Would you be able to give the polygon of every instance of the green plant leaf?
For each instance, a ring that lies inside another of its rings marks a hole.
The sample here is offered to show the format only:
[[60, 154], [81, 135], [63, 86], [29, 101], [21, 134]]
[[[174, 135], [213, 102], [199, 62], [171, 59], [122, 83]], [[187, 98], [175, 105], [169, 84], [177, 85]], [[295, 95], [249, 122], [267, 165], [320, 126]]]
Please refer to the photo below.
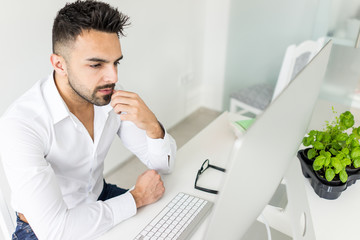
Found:
[[352, 132], [352, 134], [350, 134], [348, 140], [347, 138], [346, 143], [347, 145], [351, 144], [352, 140], [356, 137], [355, 136]]
[[307, 152], [307, 156], [309, 159], [313, 159], [317, 154], [316, 150], [313, 148], [312, 148]]
[[331, 161], [331, 157], [326, 157], [324, 164], [325, 167], [328, 167], [329, 166]]
[[347, 147], [345, 147], [340, 151], [346, 155], [348, 155], [350, 151], [349, 150]]
[[312, 145], [313, 137], [309, 136], [310, 137], [304, 137], [303, 140], [303, 144], [304, 146], [308, 146]]
[[344, 168], [341, 172], [340, 170], [339, 177], [341, 181], [341, 182], [345, 183], [348, 179], [348, 175], [345, 169]]
[[335, 176], [335, 173], [333, 169], [331, 168], [327, 168], [325, 172], [325, 177], [329, 182], [332, 181]]
[[308, 135], [311, 136], [315, 136], [317, 133], [317, 131], [315, 130], [311, 130]]
[[329, 133], [325, 133], [324, 136], [323, 142], [328, 143], [331, 141], [331, 135]]
[[336, 174], [337, 174], [344, 168], [341, 162], [337, 157], [333, 157], [332, 159], [331, 157], [331, 164], [334, 168]]
[[360, 146], [360, 144], [358, 140], [354, 139], [353, 139], [351, 143], [351, 147], [355, 148]]
[[352, 133], [352, 135], [355, 137], [353, 138], [360, 139], [360, 126], [356, 128], [353, 128]]
[[340, 160], [343, 159], [345, 157], [347, 157], [345, 156], [347, 155], [342, 152], [337, 152], [339, 153], [335, 156]]
[[351, 162], [350, 158], [346, 158], [348, 157], [345, 158], [341, 160], [343, 164], [344, 168], [349, 165], [351, 164]]
[[329, 151], [330, 151], [332, 155], [337, 155], [338, 153], [338, 151], [333, 148], [330, 148]]
[[343, 129], [347, 129], [353, 126], [354, 124], [354, 117], [349, 110], [345, 112], [340, 115], [340, 127]]
[[342, 142], [347, 140], [348, 139], [348, 135], [345, 133], [338, 133], [340, 134], [336, 135], [335, 139], [338, 141]]
[[353, 160], [353, 165], [355, 168], [359, 168], [360, 166], [360, 157], [358, 157]]
[[318, 131], [316, 135], [316, 140], [321, 142], [323, 140], [324, 136], [324, 132], [322, 132]]
[[332, 145], [333, 148], [337, 150], [341, 150], [342, 148], [340, 144], [335, 140], [334, 140], [331, 145]]
[[308, 137], [304, 137], [302, 141], [302, 144], [307, 147], [308, 146], [310, 145], [308, 141]]
[[321, 142], [317, 141], [316, 141], [313, 145], [316, 150], [320, 150], [324, 149], [324, 146]]
[[324, 165], [326, 158], [326, 157], [321, 155], [317, 157], [316, 158], [313, 163], [313, 169], [316, 171], [320, 170]]
[[356, 147], [355, 149], [354, 147], [351, 151], [351, 154], [350, 155], [352, 159], [354, 159], [358, 157], [360, 157], [360, 147]]

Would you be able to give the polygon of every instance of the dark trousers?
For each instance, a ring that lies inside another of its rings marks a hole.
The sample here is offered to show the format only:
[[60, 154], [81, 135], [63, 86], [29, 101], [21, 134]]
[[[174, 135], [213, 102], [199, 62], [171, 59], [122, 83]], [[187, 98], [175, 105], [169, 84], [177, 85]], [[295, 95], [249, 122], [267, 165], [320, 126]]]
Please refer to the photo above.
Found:
[[[17, 224], [16, 229], [12, 236], [12, 240], [38, 240], [38, 239], [31, 228], [29, 224], [22, 221], [17, 216]], [[98, 200], [104, 201], [111, 198], [121, 195], [128, 191], [129, 190], [120, 188], [115, 185], [106, 183], [104, 179], [104, 186], [102, 191], [100, 195], [99, 196]]]

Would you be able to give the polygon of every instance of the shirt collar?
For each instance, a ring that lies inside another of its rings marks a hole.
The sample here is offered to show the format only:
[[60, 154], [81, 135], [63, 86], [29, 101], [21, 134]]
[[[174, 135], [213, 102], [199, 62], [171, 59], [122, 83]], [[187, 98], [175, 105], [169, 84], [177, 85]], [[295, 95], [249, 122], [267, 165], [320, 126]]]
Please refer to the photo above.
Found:
[[54, 125], [55, 124], [66, 118], [70, 116], [70, 112], [69, 110], [57, 89], [54, 78], [54, 74], [50, 74], [46, 81], [44, 82], [42, 91], [46, 102], [48, 105], [49, 110], [53, 120]]
[[[49, 107], [50, 114], [52, 115], [53, 123], [55, 124], [66, 118], [71, 116], [70, 110], [68, 108], [66, 104], [62, 98], [56, 86], [54, 78], [54, 74], [50, 74], [46, 81], [44, 82], [43, 89], [43, 93], [45, 100], [47, 103]], [[105, 114], [109, 114], [113, 109], [109, 103], [108, 105], [102, 106], [95, 106], [96, 113], [97, 112], [101, 112]]]

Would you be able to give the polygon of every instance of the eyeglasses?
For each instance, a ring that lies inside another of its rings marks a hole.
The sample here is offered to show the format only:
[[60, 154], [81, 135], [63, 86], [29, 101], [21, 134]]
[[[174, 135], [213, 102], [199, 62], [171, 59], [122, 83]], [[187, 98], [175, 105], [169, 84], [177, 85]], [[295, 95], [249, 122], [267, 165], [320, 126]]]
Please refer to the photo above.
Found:
[[201, 174], [205, 172], [208, 168], [213, 168], [220, 171], [224, 172], [227, 171], [223, 168], [218, 167], [210, 164], [209, 159], [206, 159], [203, 163], [201, 167], [198, 171], [196, 177], [194, 186], [195, 188], [196, 189], [210, 193], [214, 194], [218, 194], [218, 192], [219, 191], [210, 189], [197, 186], [197, 182]]

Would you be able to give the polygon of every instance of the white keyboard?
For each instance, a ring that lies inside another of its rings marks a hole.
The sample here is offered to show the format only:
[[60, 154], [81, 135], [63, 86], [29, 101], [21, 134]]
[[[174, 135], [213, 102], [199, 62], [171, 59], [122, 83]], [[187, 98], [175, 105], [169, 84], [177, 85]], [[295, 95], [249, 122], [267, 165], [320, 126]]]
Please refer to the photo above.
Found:
[[206, 214], [212, 206], [212, 203], [206, 200], [193, 196], [183, 193], [178, 193], [156, 217], [136, 236], [135, 240], [144, 240], [151, 239], [164, 240], [173, 239], [181, 240], [186, 238]]

